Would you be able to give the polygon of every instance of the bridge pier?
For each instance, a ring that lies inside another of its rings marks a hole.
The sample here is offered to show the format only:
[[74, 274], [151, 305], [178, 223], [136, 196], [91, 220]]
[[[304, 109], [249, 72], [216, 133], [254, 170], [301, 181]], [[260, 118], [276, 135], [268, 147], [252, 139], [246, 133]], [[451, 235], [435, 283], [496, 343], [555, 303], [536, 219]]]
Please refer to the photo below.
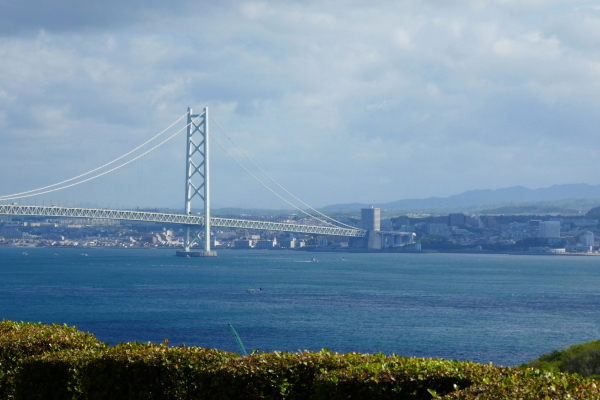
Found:
[[175, 256], [182, 257], [192, 258], [195, 257], [217, 257], [217, 252], [215, 251], [177, 251]]

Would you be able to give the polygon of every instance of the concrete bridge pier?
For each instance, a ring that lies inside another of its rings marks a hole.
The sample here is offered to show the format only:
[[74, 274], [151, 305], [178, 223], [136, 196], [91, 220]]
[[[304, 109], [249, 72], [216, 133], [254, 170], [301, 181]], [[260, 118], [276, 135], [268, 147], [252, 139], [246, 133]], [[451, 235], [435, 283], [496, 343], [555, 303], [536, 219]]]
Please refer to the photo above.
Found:
[[217, 252], [215, 251], [177, 251], [175, 256], [182, 257], [192, 258], [195, 257], [217, 257]]

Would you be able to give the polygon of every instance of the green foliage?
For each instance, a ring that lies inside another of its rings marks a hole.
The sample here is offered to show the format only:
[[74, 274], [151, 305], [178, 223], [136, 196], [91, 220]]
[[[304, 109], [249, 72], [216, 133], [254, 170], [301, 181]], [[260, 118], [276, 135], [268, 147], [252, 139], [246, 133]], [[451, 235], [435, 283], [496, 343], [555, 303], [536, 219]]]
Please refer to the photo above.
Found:
[[439, 398], [458, 389], [470, 386], [475, 378], [473, 371], [483, 367], [478, 364], [443, 360], [410, 358], [395, 356], [374, 355], [364, 357], [361, 363], [353, 363], [346, 368], [333, 371], [320, 375], [315, 386], [315, 399], [323, 400], [361, 399], [397, 399], [426, 400], [434, 398]]
[[246, 357], [239, 357], [231, 359], [214, 372], [213, 387], [210, 398], [223, 400], [230, 399], [308, 399], [312, 397], [314, 383], [319, 375], [332, 369], [346, 368], [358, 355], [342, 355], [325, 350], [318, 353], [301, 352], [297, 353], [278, 352], [253, 354]]
[[120, 344], [97, 357], [88, 361], [82, 371], [79, 384], [81, 392], [85, 394], [85, 398], [90, 400], [135, 399], [202, 399], [209, 390], [211, 379], [206, 379], [206, 375], [235, 355], [231, 353], [195, 347], [167, 347], [169, 346], [135, 342]]
[[[524, 399], [536, 400], [559, 399], [600, 399], [600, 391], [596, 381], [568, 373], [544, 371], [539, 369], [499, 367], [468, 362], [403, 357], [395, 355], [350, 353], [340, 354], [329, 351], [289, 353], [285, 352], [260, 353], [244, 356], [216, 350], [182, 346], [174, 347], [149, 343], [122, 343], [110, 348], [89, 335], [67, 326], [4, 322], [0, 326], [0, 386], [5, 389], [0, 395], [0, 400], [135, 400], [139, 399], [192, 400], [266, 399], [289, 400], [395, 399], [426, 400], [432, 399], [477, 400]], [[553, 365], [557, 371], [564, 366], [581, 368], [581, 362], [589, 368], [589, 375], [597, 374], [596, 364], [588, 360], [599, 354], [600, 341], [545, 355], [537, 361], [538, 365]]]
[[475, 383], [469, 387], [443, 397], [443, 399], [464, 400], [496, 400], [513, 399], [544, 400], [577, 399], [583, 400], [600, 399], [600, 389], [595, 381], [583, 378], [577, 375], [550, 372], [527, 368], [528, 369], [494, 367], [478, 375]]
[[551, 353], [543, 355], [539, 358], [523, 365], [523, 367], [530, 367], [552, 372], [561, 372], [576, 373], [583, 376], [600, 380], [600, 340], [581, 344], [574, 345], [564, 350], [556, 350]]
[[22, 363], [27, 357], [69, 349], [77, 349], [81, 350], [106, 347], [106, 345], [97, 340], [92, 334], [81, 332], [75, 327], [70, 327], [65, 325], [17, 322], [2, 320], [0, 324], [0, 399], [10, 399], [14, 398], [15, 379]]
[[103, 348], [78, 350], [69, 349], [30, 357], [22, 361], [16, 379], [15, 400], [52, 400], [83, 399], [81, 384], [81, 374], [84, 366], [86, 366], [90, 359], [97, 357], [102, 353], [108, 351], [107, 347]]

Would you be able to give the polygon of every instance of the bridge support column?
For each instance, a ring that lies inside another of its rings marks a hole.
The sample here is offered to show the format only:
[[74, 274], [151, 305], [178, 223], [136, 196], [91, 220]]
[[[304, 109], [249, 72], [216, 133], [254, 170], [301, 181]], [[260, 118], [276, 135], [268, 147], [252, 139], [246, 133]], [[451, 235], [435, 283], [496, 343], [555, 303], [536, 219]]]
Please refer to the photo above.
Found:
[[188, 107], [187, 128], [186, 176], [185, 199], [185, 215], [191, 215], [192, 211], [192, 199], [196, 196], [200, 197], [204, 203], [204, 251], [190, 251], [196, 240], [191, 237], [191, 229], [189, 225], [185, 227], [183, 251], [178, 251], [176, 255], [183, 257], [214, 257], [218, 254], [210, 249], [211, 235], [210, 199], [209, 160], [209, 120], [208, 108], [204, 108], [204, 113], [195, 116]]

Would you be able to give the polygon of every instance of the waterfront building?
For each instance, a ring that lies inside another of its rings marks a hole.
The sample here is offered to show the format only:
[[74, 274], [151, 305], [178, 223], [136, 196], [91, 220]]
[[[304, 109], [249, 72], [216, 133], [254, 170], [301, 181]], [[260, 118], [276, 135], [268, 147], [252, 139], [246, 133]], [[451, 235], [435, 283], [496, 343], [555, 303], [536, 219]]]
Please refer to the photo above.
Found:
[[400, 216], [395, 219], [395, 224], [396, 228], [403, 225], [410, 225], [410, 220], [408, 216]]
[[581, 243], [574, 243], [566, 246], [566, 250], [570, 252], [586, 253], [590, 253], [594, 250], [592, 246], [587, 246]]
[[277, 243], [277, 240], [275, 239], [271, 240], [260, 240], [256, 241], [255, 246], [253, 246], [257, 249], [271, 249], [275, 247]]
[[416, 232], [416, 228], [415, 226], [405, 225], [400, 225], [400, 227], [398, 230], [402, 232]]
[[488, 217], [484, 217], [483, 222], [484, 227], [489, 228], [495, 228], [499, 225], [497, 221], [494, 217], [490, 216], [486, 216]]
[[383, 230], [393, 230], [393, 223], [391, 219], [387, 218], [388, 219], [382, 219], [380, 222], [380, 229]]
[[234, 241], [234, 248], [239, 249], [245, 249], [254, 248], [255, 241], [253, 240], [238, 240]]
[[466, 217], [464, 214], [460, 213], [452, 213], [448, 215], [448, 225], [451, 226], [461, 226], [466, 225]]
[[279, 247], [282, 248], [288, 248], [292, 249], [296, 247], [296, 238], [290, 238], [292, 239], [287, 239], [279, 240]]
[[328, 244], [328, 238], [326, 237], [319, 237], [317, 240], [317, 246], [320, 247], [326, 247]]
[[551, 248], [546, 246], [544, 247], [529, 247], [529, 251], [530, 253], [543, 254], [561, 254], [566, 253], [566, 249], [564, 248]]
[[435, 223], [429, 223], [425, 225], [425, 230], [429, 236], [445, 236], [447, 237], [451, 235], [450, 229], [447, 224]]
[[483, 224], [479, 217], [473, 216], [467, 216], [466, 215], [465, 220], [466, 225], [471, 227], [478, 228], [483, 228]]
[[12, 226], [8, 226], [1, 229], [0, 230], [0, 236], [4, 237], [6, 239], [19, 239], [23, 238], [23, 232], [22, 232], [18, 229]]
[[594, 246], [595, 236], [594, 238], [594, 233], [590, 231], [586, 231], [585, 233], [580, 236], [580, 243], [585, 246]]
[[539, 224], [539, 237], [546, 238], [560, 238], [560, 221], [541, 221]]
[[366, 230], [377, 231], [381, 230], [380, 217], [380, 209], [372, 206], [365, 208], [361, 209], [361, 228]]

